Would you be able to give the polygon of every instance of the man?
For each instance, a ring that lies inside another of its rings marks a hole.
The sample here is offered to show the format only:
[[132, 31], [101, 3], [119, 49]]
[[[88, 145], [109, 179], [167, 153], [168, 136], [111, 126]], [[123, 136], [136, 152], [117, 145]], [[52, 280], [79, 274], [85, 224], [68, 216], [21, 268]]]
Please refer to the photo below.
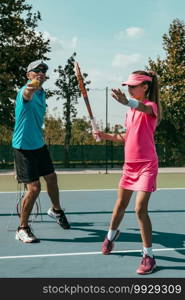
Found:
[[27, 185], [27, 191], [22, 202], [23, 202], [20, 220], [20, 224], [16, 232], [16, 239], [26, 243], [39, 242], [38, 238], [32, 233], [28, 224], [28, 220], [34, 204], [41, 190], [40, 176], [43, 176], [46, 182], [47, 191], [52, 203], [52, 207], [48, 211], [48, 215], [53, 218], [55, 218], [58, 224], [65, 229], [71, 228], [64, 213], [64, 212], [61, 208], [59, 198], [59, 192], [56, 174], [46, 145], [45, 146], [42, 127], [46, 110], [46, 97], [45, 92], [42, 87], [42, 85], [46, 79], [46, 73], [49, 66], [41, 60], [37, 60], [29, 64], [27, 70], [27, 76], [28, 80], [27, 84], [20, 89], [17, 95], [15, 111], [15, 124], [12, 142], [14, 153], [17, 178], [18, 181]]

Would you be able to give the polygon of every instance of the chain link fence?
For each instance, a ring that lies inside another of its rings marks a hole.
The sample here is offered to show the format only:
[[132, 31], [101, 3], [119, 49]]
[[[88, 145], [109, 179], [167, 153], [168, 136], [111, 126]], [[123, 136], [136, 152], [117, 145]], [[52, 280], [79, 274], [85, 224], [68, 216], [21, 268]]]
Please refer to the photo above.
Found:
[[[111, 142], [104, 145], [71, 145], [69, 148], [69, 168], [76, 168], [105, 167], [114, 168], [122, 166], [124, 159], [124, 155], [123, 146], [113, 145], [115, 144]], [[177, 149], [168, 149], [162, 145], [156, 145], [156, 149], [158, 154], [159, 160], [159, 167], [181, 167], [185, 166], [184, 158], [185, 156], [185, 149], [183, 152]], [[14, 160], [13, 153], [11, 145], [0, 145], [0, 169], [12, 169], [14, 165]], [[50, 145], [49, 150], [55, 167], [60, 168], [64, 167], [65, 154], [65, 150], [63, 145]]]

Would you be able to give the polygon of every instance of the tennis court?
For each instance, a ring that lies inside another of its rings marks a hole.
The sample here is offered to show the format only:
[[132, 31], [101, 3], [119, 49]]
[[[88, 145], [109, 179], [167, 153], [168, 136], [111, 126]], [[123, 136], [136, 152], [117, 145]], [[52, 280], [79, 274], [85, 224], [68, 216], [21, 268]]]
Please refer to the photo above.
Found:
[[[127, 278], [144, 277], [135, 273], [141, 257], [141, 241], [134, 209], [134, 193], [120, 228], [121, 234], [111, 255], [105, 256], [101, 255], [101, 244], [106, 234], [113, 207], [116, 199], [116, 187], [120, 174], [87, 174], [83, 175], [71, 174], [58, 175], [60, 189], [62, 180], [64, 190], [60, 191], [62, 203], [71, 226], [71, 230], [64, 230], [52, 219], [47, 214], [47, 210], [50, 206], [50, 202], [46, 192], [42, 191], [40, 197], [41, 211], [37, 218], [31, 225], [35, 234], [40, 238], [40, 243], [28, 245], [15, 240], [15, 231], [18, 225], [18, 217], [15, 210], [18, 193], [15, 181], [10, 175], [1, 175], [1, 179], [9, 183], [10, 188], [0, 193], [1, 210], [0, 227], [1, 242], [0, 253], [0, 278], [7, 278], [34, 278], [45, 277], [54, 278], [58, 277], [62, 278]], [[185, 209], [184, 205], [185, 193], [183, 186], [185, 179], [185, 173], [178, 174], [159, 174], [158, 179], [159, 190], [152, 194], [149, 206], [149, 211], [153, 226], [153, 246], [158, 266], [155, 272], [146, 277], [165, 278], [172, 277], [185, 278], [185, 237], [184, 233], [185, 223]], [[77, 189], [69, 189], [68, 183], [73, 182], [72, 186], [79, 185]], [[167, 188], [164, 186], [166, 175], [169, 179], [166, 184]], [[169, 186], [169, 181], [173, 179], [173, 185]], [[103, 188], [99, 188], [102, 181]]]

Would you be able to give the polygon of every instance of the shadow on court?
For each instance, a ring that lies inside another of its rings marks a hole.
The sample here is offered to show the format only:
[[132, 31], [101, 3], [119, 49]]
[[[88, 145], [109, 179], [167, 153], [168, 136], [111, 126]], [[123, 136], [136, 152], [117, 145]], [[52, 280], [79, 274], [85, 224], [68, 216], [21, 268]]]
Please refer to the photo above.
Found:
[[[92, 215], [96, 214], [97, 215], [112, 214], [112, 211], [92, 211], [88, 212], [86, 211], [84, 212], [69, 212], [66, 214], [71, 215]], [[185, 213], [185, 210], [150, 210], [147, 212], [152, 213]], [[17, 213], [12, 213], [14, 214], [8, 213], [0, 213], [0, 216], [17, 216]], [[135, 214], [135, 212], [133, 211], [126, 211], [126, 214]], [[47, 213], [40, 213], [37, 215], [48, 216]], [[52, 221], [42, 221], [45, 222], [54, 222]], [[37, 222], [36, 220], [35, 222]]]
[[[79, 237], [72, 239], [74, 240], [66, 239], [50, 239], [52, 238], [44, 239], [40, 239], [43, 240], [52, 242], [62, 242], [83, 243], [91, 243], [98, 242], [102, 243], [102, 242], [105, 237], [108, 231], [104, 230], [100, 230], [94, 229], [91, 228], [96, 224], [90, 223], [82, 223], [78, 222], [80, 223], [71, 223], [71, 229], [77, 231], [79, 226], [81, 232], [83, 232], [88, 233], [88, 237]], [[173, 233], [165, 232], [153, 231], [153, 243], [168, 248], [183, 248], [185, 240], [185, 238], [184, 234]], [[141, 238], [140, 233], [125, 232], [122, 232], [119, 237], [117, 241], [125, 243], [125, 242], [130, 243], [139, 243], [141, 242]], [[182, 250], [174, 250], [181, 253], [185, 256], [185, 250], [181, 251]], [[139, 231], [139, 229], [135, 229], [131, 228], [132, 231]], [[89, 227], [92, 229], [83, 228], [84, 227]], [[183, 261], [185, 264], [185, 259]], [[119, 254], [117, 255], [121, 255], [123, 254]]]
[[[155, 255], [155, 258], [157, 263], [157, 267], [154, 271], [153, 274], [160, 272], [158, 271], [163, 271], [168, 272], [168, 270], [170, 270], [174, 271], [174, 273], [178, 271], [179, 270], [181, 271], [185, 271], [185, 265], [184, 267], [185, 259], [176, 258], [171, 256], [167, 256]], [[139, 253], [113, 253], [110, 255], [123, 257], [125, 258], [128, 257], [138, 257], [138, 261], [141, 257], [141, 254]], [[185, 250], [180, 252], [181, 254], [185, 255]], [[163, 265], [163, 261], [167, 263], [167, 265]], [[168, 265], [171, 263], [173, 263], [172, 267]], [[178, 263], [177, 264], [177, 265], [174, 264]], [[179, 263], [180, 265], [180, 266], [178, 265]]]
[[[116, 191], [70, 191], [62, 192], [62, 199], [65, 210], [71, 226], [71, 230], [64, 230], [52, 219], [46, 213], [50, 204], [45, 192], [41, 194], [42, 210], [38, 217], [43, 216], [42, 222], [37, 219], [31, 224], [36, 235], [40, 240], [39, 244], [27, 245], [15, 240], [15, 232], [19, 221], [16, 212], [10, 213], [15, 202], [15, 194], [5, 193], [0, 195], [1, 206], [0, 221], [1, 248], [0, 249], [0, 277], [85, 277], [137, 277], [135, 270], [139, 263], [141, 258], [141, 238], [134, 209], [134, 201], [131, 200], [123, 221], [120, 226], [121, 233], [118, 239], [115, 243], [115, 252], [107, 256], [101, 255], [101, 249], [102, 243], [106, 235], [116, 197]], [[149, 207], [149, 213], [152, 221], [153, 229], [153, 247], [158, 266], [155, 272], [146, 277], [185, 277], [185, 237], [184, 233], [185, 223], [185, 217], [184, 200], [185, 190], [160, 190], [153, 194]], [[6, 225], [10, 219], [13, 230], [8, 233]], [[61, 254], [61, 256], [55, 256], [55, 254]]]

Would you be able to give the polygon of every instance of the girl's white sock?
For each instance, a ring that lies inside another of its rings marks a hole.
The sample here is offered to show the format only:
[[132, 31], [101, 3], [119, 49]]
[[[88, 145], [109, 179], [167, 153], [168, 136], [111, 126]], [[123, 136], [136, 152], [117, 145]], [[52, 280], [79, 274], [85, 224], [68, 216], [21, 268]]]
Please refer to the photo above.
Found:
[[117, 230], [109, 230], [107, 236], [108, 240], [111, 241], [113, 240], [117, 232]]
[[153, 254], [152, 247], [146, 248], [147, 247], [143, 247], [143, 255], [147, 255], [153, 258], [154, 255]]

